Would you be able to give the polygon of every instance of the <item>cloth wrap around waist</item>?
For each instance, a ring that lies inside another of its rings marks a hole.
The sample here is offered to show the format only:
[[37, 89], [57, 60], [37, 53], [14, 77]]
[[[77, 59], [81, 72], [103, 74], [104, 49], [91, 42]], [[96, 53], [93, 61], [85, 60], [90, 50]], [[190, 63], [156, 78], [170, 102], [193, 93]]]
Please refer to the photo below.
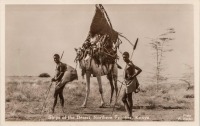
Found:
[[129, 63], [127, 63], [125, 70], [125, 74], [124, 79], [125, 77], [125, 83], [126, 83], [124, 87], [124, 89], [128, 95], [128, 93], [136, 92], [137, 87], [138, 89], [139, 83], [137, 79], [137, 77], [135, 77], [131, 79], [128, 79], [135, 74], [135, 66], [132, 62], [131, 60]]
[[124, 81], [127, 83], [124, 85], [124, 89], [128, 95], [128, 93], [136, 92], [137, 87], [138, 89], [139, 84], [138, 80], [135, 76], [132, 80], [128, 80]]

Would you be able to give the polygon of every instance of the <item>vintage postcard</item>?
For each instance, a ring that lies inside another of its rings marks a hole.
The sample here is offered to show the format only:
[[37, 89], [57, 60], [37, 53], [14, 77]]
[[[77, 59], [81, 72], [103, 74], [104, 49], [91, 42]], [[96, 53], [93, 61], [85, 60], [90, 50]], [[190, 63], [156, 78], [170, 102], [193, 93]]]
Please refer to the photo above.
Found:
[[199, 126], [199, 12], [199, 1], [175, 1], [167, 2], [161, 1], [151, 1], [107, 2], [84, 2], [45, 1], [41, 2], [35, 1], [1, 1], [1, 124], [6, 126], [9, 125], [100, 125], [105, 122], [105, 125], [134, 125]]

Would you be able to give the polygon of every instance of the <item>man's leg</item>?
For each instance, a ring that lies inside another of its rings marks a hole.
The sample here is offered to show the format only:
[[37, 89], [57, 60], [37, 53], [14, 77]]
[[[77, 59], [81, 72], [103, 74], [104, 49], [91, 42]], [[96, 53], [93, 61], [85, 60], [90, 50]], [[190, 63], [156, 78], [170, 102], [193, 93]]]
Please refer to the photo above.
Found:
[[132, 112], [133, 102], [132, 97], [132, 93], [128, 93], [130, 94], [127, 94], [127, 98], [129, 109], [129, 117], [132, 117]]
[[124, 104], [125, 108], [129, 115], [130, 116], [131, 112], [130, 114], [130, 109], [129, 105], [127, 101], [127, 95], [125, 89], [122, 96], [122, 101]]
[[61, 87], [59, 94], [60, 101], [62, 108], [63, 113], [64, 111], [64, 100], [63, 91], [64, 87], [65, 86]]
[[52, 110], [52, 113], [54, 113], [55, 107], [57, 103], [57, 100], [58, 94], [57, 90], [55, 90], [54, 95], [54, 102]]

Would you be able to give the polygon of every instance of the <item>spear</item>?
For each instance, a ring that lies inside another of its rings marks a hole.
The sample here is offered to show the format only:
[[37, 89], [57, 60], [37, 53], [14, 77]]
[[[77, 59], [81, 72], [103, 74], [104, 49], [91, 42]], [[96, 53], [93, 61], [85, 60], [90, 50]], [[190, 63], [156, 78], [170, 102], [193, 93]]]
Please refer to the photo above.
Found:
[[63, 50], [60, 60], [62, 59], [64, 52]]
[[133, 47], [133, 50], [131, 55], [131, 59], [132, 59], [135, 48], [136, 49], [138, 41], [138, 37]]

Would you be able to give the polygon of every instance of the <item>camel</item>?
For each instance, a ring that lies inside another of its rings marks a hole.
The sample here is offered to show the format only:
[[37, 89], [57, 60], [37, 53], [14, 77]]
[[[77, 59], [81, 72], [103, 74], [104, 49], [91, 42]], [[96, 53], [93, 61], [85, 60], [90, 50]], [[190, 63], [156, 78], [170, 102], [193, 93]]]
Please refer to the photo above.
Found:
[[[116, 94], [115, 101], [117, 98], [118, 86], [117, 86], [118, 68], [117, 63], [112, 64], [108, 64], [108, 66], [102, 65], [97, 64], [93, 58], [89, 56], [86, 58], [82, 58], [84, 59], [79, 60], [80, 67], [81, 69], [85, 69], [86, 81], [86, 94], [85, 99], [81, 107], [84, 107], [84, 109], [87, 105], [87, 103], [90, 91], [90, 78], [92, 73], [95, 77], [96, 77], [98, 82], [99, 90], [101, 97], [101, 103], [100, 107], [105, 107], [106, 104], [105, 103], [103, 95], [103, 90], [102, 85], [101, 76], [106, 75], [107, 75], [107, 79], [109, 80], [111, 88], [110, 104], [111, 106], [114, 90], [115, 89]], [[78, 49], [75, 49], [78, 56], [82, 52]]]

